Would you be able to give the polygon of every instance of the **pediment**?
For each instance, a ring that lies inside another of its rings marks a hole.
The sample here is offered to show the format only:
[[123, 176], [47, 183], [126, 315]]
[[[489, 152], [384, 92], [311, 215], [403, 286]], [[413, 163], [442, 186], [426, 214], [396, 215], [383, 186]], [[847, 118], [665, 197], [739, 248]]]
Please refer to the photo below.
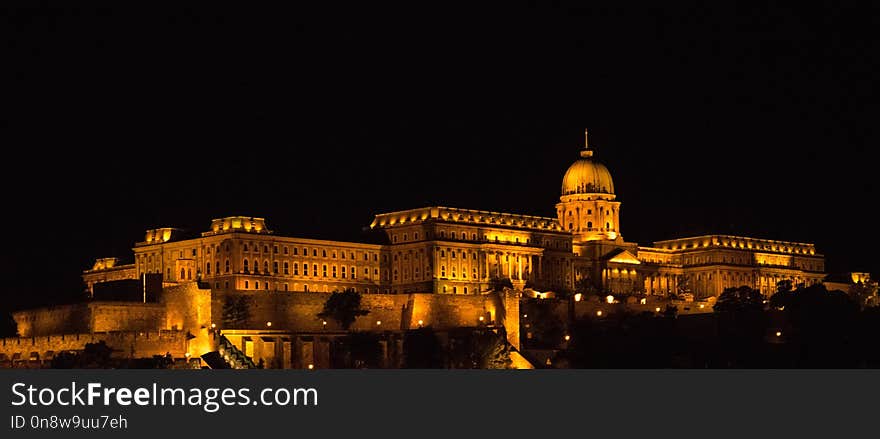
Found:
[[628, 251], [620, 249], [613, 252], [608, 255], [607, 261], [613, 263], [636, 264], [641, 264], [641, 262], [635, 255]]

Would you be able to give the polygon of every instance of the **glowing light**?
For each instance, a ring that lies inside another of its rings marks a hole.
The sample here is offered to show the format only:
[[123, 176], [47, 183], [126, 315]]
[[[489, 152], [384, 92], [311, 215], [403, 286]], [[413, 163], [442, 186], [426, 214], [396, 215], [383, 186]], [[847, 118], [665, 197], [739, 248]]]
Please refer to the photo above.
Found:
[[485, 321], [484, 320], [484, 317], [482, 316], [481, 316], [477, 319], [481, 322]]
[[571, 337], [569, 336], [571, 335], [565, 335], [564, 338], [565, 341], [569, 341]]
[[656, 312], [660, 312], [661, 310], [661, 308], [660, 307], [656, 307], [655, 310]]
[[211, 328], [214, 329], [216, 328], [216, 324], [215, 323], [211, 323]]
[[322, 325], [325, 326], [327, 325], [327, 321], [322, 321]]
[[271, 327], [272, 326], [272, 322], [271, 321], [267, 321], [266, 324], [267, 327]]
[[574, 295], [574, 299], [577, 303], [578, 302], [582, 300], [582, 293], [577, 293]]
[[608, 295], [606, 298], [606, 302], [610, 304], [614, 303], [614, 296], [612, 295]]
[[782, 333], [781, 331], [778, 331], [775, 333], [776, 337], [781, 337]]
[[601, 317], [603, 313], [601, 310], [598, 310], [596, 313], [596, 315]]
[[308, 366], [307, 366], [309, 370], [313, 370], [314, 369], [314, 365], [312, 364], [308, 364]]
[[527, 318], [528, 316], [529, 315], [525, 314], [524, 313], [523, 318]]
[[705, 308], [704, 307], [704, 304], [700, 304], [699, 307], [701, 309]]
[[424, 320], [418, 320], [418, 325], [421, 326], [422, 326], [424, 322], [422, 321]]
[[191, 353], [187, 352], [186, 354], [185, 352], [185, 356], [188, 360], [191, 356]]
[[380, 326], [382, 324], [381, 320], [377, 320], [376, 323], [377, 326]]
[[641, 300], [640, 298], [640, 304], [645, 305], [647, 301], [647, 299], [646, 298], [642, 298]]

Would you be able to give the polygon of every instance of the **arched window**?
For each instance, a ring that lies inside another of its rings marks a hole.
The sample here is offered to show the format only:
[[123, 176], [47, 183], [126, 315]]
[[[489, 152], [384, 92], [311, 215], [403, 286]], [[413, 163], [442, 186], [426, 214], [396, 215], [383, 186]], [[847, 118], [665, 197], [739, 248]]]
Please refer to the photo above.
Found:
[[243, 262], [243, 269], [245, 273], [249, 272], [249, 263], [248, 259], [244, 259]]
[[187, 268], [187, 280], [192, 280], [192, 271], [190, 267], [188, 270]]
[[215, 271], [218, 275], [220, 272], [220, 263], [219, 261], [215, 261]]
[[587, 224], [587, 228], [590, 229], [592, 229], [592, 222], [588, 222]]
[[249, 281], [245, 280], [245, 289], [248, 289], [249, 287]]
[[243, 246], [243, 250], [244, 252], [248, 252], [249, 251], [249, 247], [247, 243], [246, 242]]
[[181, 268], [180, 275], [180, 280], [184, 280], [185, 278], [185, 269], [183, 268]]
[[269, 268], [268, 261], [264, 261], [263, 266], [263, 273], [268, 274], [269, 272]]
[[283, 264], [283, 268], [284, 272], [285, 275], [289, 275], [289, 263], [285, 261]]
[[268, 253], [267, 254], [269, 253], [269, 249], [267, 245], [265, 246], [264, 247], [264, 253]]
[[228, 258], [225, 261], [225, 272], [228, 273], [230, 272], [230, 262]]
[[206, 270], [206, 274], [209, 275], [211, 274], [211, 266], [210, 262], [207, 262], [205, 266]]

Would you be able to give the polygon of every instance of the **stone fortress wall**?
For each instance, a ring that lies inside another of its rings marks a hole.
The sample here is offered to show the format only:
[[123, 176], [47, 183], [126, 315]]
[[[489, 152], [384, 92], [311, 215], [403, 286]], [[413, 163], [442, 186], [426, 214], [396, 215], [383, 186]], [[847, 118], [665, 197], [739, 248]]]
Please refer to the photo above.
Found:
[[[92, 302], [16, 312], [13, 316], [18, 323], [21, 337], [4, 339], [0, 348], [0, 361], [46, 359], [62, 351], [80, 351], [88, 344], [104, 340], [123, 358], [141, 358], [170, 353], [178, 359], [188, 353], [195, 358], [217, 349], [213, 324], [224, 334], [222, 318], [224, 302], [229, 296], [245, 298], [250, 318], [241, 328], [229, 331], [230, 339], [243, 351], [264, 357], [269, 365], [280, 367], [304, 367], [308, 364], [325, 364], [327, 355], [327, 338], [313, 342], [312, 334], [343, 334], [335, 321], [328, 320], [326, 325], [317, 317], [330, 295], [325, 293], [266, 292], [258, 291], [215, 292], [192, 282], [164, 288], [160, 303], [114, 302]], [[485, 325], [503, 325], [512, 344], [519, 348], [519, 298], [516, 292], [464, 296], [440, 295], [426, 293], [402, 294], [362, 294], [361, 308], [369, 311], [368, 315], [357, 318], [351, 329], [355, 331], [399, 332], [424, 326], [438, 330]], [[310, 334], [304, 339], [296, 334]]]

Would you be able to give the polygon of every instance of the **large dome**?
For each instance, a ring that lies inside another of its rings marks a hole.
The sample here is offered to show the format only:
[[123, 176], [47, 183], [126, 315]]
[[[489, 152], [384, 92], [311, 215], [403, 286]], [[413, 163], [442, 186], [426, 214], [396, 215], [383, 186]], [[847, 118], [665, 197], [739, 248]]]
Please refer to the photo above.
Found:
[[604, 194], [614, 194], [614, 187], [610, 172], [603, 164], [597, 162], [592, 159], [592, 151], [586, 150], [581, 152], [581, 159], [577, 160], [569, 167], [564, 176], [562, 186], [562, 195], [603, 193]]

